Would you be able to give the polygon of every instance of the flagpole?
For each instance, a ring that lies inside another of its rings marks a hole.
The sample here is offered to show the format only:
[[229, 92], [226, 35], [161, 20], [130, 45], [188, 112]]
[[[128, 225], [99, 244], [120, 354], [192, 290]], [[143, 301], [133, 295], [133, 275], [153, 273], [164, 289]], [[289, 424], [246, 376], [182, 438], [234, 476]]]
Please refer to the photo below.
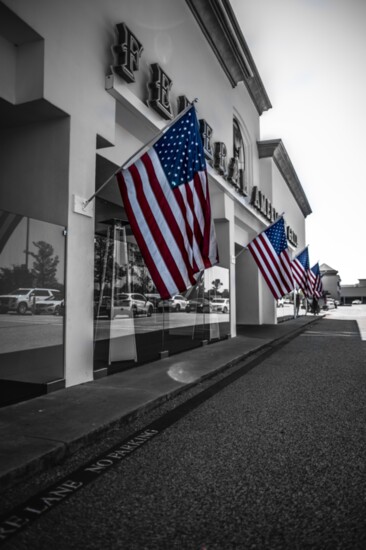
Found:
[[88, 205], [116, 175], [120, 171], [126, 168], [129, 163], [130, 163], [138, 157], [142, 150], [151, 146], [157, 141], [158, 141], [163, 134], [174, 124], [188, 112], [194, 104], [194, 103], [198, 102], [198, 98], [196, 98], [182, 111], [156, 135], [152, 138], [146, 143], [141, 146], [140, 149], [131, 156], [106, 180], [103, 183], [91, 197], [83, 202], [82, 209], [85, 210]]

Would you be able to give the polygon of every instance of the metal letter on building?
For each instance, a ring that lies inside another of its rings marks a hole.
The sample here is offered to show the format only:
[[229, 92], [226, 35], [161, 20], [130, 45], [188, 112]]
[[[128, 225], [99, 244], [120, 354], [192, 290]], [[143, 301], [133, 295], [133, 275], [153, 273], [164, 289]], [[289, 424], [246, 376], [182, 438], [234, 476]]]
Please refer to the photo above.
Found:
[[213, 158], [213, 152], [210, 139], [211, 141], [212, 134], [213, 132], [212, 127], [209, 126], [205, 119], [201, 119], [199, 120], [200, 128], [200, 132], [203, 146], [204, 150], [205, 156], [207, 159], [212, 160]]
[[260, 211], [266, 218], [267, 216], [267, 199], [264, 194], [260, 191], [259, 190], [260, 206]]
[[187, 106], [191, 103], [185, 95], [180, 95], [182, 96], [179, 96], [177, 101], [178, 105], [178, 113], [182, 112]]
[[150, 96], [148, 102], [149, 106], [155, 110], [166, 119], [173, 119], [173, 114], [170, 102], [170, 98], [169, 96], [172, 85], [172, 81], [156, 62], [151, 65], [153, 75], [152, 80], [148, 85], [150, 92]]
[[214, 167], [218, 172], [221, 175], [226, 178], [227, 176], [227, 166], [226, 161], [227, 151], [225, 143], [221, 142], [216, 142], [215, 144], [214, 155]]
[[297, 247], [297, 241], [298, 243], [297, 235], [290, 226], [287, 226], [287, 237], [288, 241], [296, 247]]
[[253, 206], [258, 210], [260, 210], [260, 193], [257, 186], [254, 186], [252, 192], [251, 201], [250, 201]]
[[232, 157], [229, 162], [228, 171], [228, 182], [232, 184], [233, 186], [238, 187], [239, 171], [239, 163], [238, 158], [234, 157]]
[[135, 81], [134, 71], [139, 70], [139, 59], [143, 50], [143, 46], [142, 45], [124, 23], [116, 24], [119, 35], [119, 44], [113, 47], [114, 52], [118, 55], [118, 65], [113, 66], [114, 71], [126, 81], [130, 83]]

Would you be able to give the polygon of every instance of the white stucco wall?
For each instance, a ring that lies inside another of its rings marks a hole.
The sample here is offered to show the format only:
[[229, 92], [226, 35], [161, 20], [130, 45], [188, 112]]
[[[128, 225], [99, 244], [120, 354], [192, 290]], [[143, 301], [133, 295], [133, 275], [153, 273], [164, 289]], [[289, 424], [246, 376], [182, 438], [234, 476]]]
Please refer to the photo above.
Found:
[[272, 197], [273, 205], [279, 213], [284, 212], [285, 223], [293, 229], [297, 235], [298, 240], [298, 244], [297, 248], [293, 248], [294, 254], [301, 251], [306, 245], [306, 241], [304, 217], [294, 197], [289, 189], [287, 184], [279, 170], [275, 164], [271, 159], [262, 159], [261, 161], [264, 165], [270, 163], [271, 165], [272, 189]]

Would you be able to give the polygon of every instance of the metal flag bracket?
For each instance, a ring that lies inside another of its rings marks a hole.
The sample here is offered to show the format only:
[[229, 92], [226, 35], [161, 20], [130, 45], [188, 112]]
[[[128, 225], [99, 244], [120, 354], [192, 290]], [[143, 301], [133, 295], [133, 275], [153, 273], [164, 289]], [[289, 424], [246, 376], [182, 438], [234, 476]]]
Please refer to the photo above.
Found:
[[93, 205], [86, 202], [85, 198], [84, 198], [74, 194], [73, 197], [73, 211], [76, 213], [92, 218], [94, 214], [93, 207]]

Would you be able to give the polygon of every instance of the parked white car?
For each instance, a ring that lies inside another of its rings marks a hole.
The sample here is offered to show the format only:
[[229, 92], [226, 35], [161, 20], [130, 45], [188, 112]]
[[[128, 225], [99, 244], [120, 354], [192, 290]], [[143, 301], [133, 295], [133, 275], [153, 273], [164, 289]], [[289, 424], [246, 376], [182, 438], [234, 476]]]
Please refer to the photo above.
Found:
[[50, 298], [56, 299], [56, 297], [60, 295], [60, 291], [55, 289], [39, 288], [19, 288], [6, 295], [0, 295], [0, 312], [5, 313], [9, 311], [13, 312], [14, 311], [22, 315], [26, 314], [29, 311], [33, 311], [37, 302]]
[[120, 293], [115, 295], [112, 305], [109, 299], [106, 306], [107, 315], [112, 319], [119, 315], [134, 317], [141, 314], [146, 314], [147, 316], [151, 316], [155, 306], [143, 295], [138, 293]]
[[333, 309], [337, 307], [333, 298], [326, 298], [326, 302], [324, 303], [323, 308], [324, 310], [328, 310]]
[[173, 296], [169, 299], [158, 302], [157, 308], [159, 312], [162, 312], [163, 310], [174, 311], [174, 312], [185, 311], [188, 304], [188, 300], [183, 296], [178, 294]]
[[50, 296], [44, 300], [37, 301], [35, 305], [34, 312], [36, 314], [46, 314], [59, 315], [63, 301], [63, 297], [55, 298], [54, 296]]
[[213, 312], [218, 311], [216, 312], [228, 313], [230, 308], [230, 300], [226, 298], [216, 298], [211, 301], [212, 309]]

